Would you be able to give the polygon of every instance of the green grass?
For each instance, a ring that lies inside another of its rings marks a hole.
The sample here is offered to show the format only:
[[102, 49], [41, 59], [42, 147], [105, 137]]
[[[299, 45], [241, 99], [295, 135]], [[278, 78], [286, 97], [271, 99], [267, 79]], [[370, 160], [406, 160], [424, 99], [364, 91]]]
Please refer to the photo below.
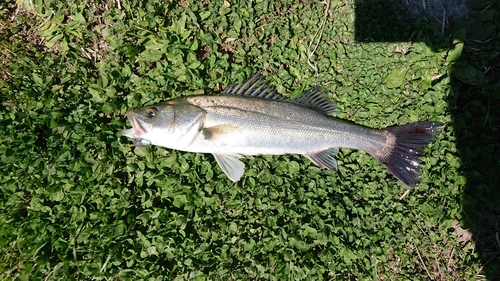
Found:
[[[69, 5], [63, 0], [7, 2], [0, 10], [0, 131], [0, 279], [5, 280], [130, 280], [214, 280], [268, 279], [353, 280], [449, 280], [494, 279], [500, 271], [498, 188], [499, 177], [499, 60], [500, 44], [495, 35], [500, 29], [498, 5], [487, 1], [470, 2], [475, 9], [468, 20], [454, 20], [444, 35], [438, 22], [418, 21], [409, 41], [392, 42], [377, 40], [383, 29], [370, 29], [369, 19], [362, 33], [356, 33], [355, 1], [299, 3], [295, 1], [130, 1], [84, 1]], [[245, 158], [246, 171], [240, 183], [232, 183], [220, 170], [212, 156], [174, 151], [160, 147], [130, 147], [130, 140], [119, 135], [120, 130], [129, 126], [123, 113], [131, 109], [180, 96], [217, 93], [224, 87], [259, 71], [283, 94], [290, 97], [315, 84], [322, 85], [339, 108], [341, 118], [375, 128], [431, 119], [445, 123], [442, 133], [425, 151], [423, 181], [412, 190], [398, 182], [375, 160], [363, 152], [343, 149], [338, 156], [339, 172], [324, 171], [300, 156], [258, 156]], [[404, 18], [393, 19], [404, 27]]]

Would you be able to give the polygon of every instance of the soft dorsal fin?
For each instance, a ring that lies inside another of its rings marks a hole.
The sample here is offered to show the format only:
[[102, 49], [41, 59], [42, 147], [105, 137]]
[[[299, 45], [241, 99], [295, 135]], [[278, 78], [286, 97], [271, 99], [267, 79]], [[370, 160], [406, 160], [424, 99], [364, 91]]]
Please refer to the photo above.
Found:
[[222, 91], [221, 94], [228, 95], [241, 95], [268, 99], [281, 100], [286, 100], [285, 98], [277, 93], [275, 89], [270, 86], [265, 80], [263, 76], [258, 73], [251, 76], [241, 84], [233, 84]]
[[309, 108], [323, 113], [327, 115], [334, 116], [338, 113], [336, 108], [333, 102], [324, 94], [323, 89], [319, 86], [315, 86], [307, 91], [303, 92], [291, 100], [293, 102]]
[[288, 99], [277, 93], [275, 89], [270, 86], [265, 80], [263, 76], [258, 73], [251, 76], [241, 84], [235, 83], [223, 90], [220, 94], [227, 95], [241, 95], [260, 98], [277, 100], [291, 102], [323, 113], [327, 115], [334, 116], [337, 114], [336, 108], [333, 102], [324, 95], [322, 87], [315, 86], [309, 90], [302, 93], [292, 99]]

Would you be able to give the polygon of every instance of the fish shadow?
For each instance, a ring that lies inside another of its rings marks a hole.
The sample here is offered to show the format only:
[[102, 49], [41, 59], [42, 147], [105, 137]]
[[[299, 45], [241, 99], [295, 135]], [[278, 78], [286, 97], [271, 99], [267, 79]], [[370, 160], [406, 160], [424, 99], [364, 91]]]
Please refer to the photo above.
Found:
[[[493, 14], [500, 4], [488, 4], [472, 6], [466, 17], [447, 18], [445, 10], [433, 15], [424, 9], [438, 9], [434, 7], [424, 7], [425, 1], [400, 1], [406, 5], [419, 4], [410, 11], [392, 1], [358, 0], [356, 8], [356, 40], [360, 42], [424, 42], [434, 51], [450, 48], [450, 30], [456, 30], [465, 27], [466, 33], [462, 55], [451, 67], [450, 93], [447, 99], [451, 116], [451, 123], [445, 126], [453, 128], [457, 152], [461, 161], [460, 174], [466, 178], [466, 184], [449, 183], [462, 191], [456, 202], [461, 208], [461, 216], [460, 225], [453, 225], [457, 244], [457, 250], [471, 243], [481, 262], [481, 267], [477, 275], [483, 275], [488, 280], [500, 280], [500, 274], [500, 156], [500, 61], [499, 57], [500, 39], [494, 35], [498, 33], [498, 23], [496, 30], [489, 25], [485, 11], [492, 10]], [[428, 28], [431, 22], [436, 26], [442, 25], [442, 34]], [[470, 77], [463, 77], [464, 68], [473, 72]], [[491, 35], [484, 35], [486, 28], [493, 29]], [[455, 3], [458, 10], [461, 1], [447, 1]], [[415, 19], [416, 15], [420, 15], [420, 19]], [[440, 14], [445, 17], [436, 16]]]

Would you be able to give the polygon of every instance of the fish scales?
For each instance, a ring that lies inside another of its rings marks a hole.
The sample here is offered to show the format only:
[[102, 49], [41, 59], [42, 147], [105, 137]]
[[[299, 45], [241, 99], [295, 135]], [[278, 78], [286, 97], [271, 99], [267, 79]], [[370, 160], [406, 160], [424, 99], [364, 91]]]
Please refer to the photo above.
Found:
[[[319, 151], [334, 147], [348, 147], [367, 151], [379, 147], [381, 143], [385, 143], [386, 139], [379, 131], [356, 125], [332, 118], [313, 110], [296, 104], [280, 101], [262, 99], [250, 97], [228, 96], [207, 97], [203, 96], [185, 98], [188, 102], [202, 108], [206, 113], [205, 126], [210, 127], [227, 124], [231, 124], [242, 129], [239, 133], [245, 135], [245, 142], [241, 142], [241, 138], [228, 138], [221, 144], [204, 139], [201, 133], [191, 148], [204, 152], [210, 152], [208, 147], [213, 146], [209, 149], [224, 149], [229, 152], [241, 153], [246, 155], [265, 154], [304, 154], [311, 151]], [[370, 135], [370, 138], [359, 138], [360, 135]]]
[[365, 151], [387, 166], [388, 170], [398, 179], [407, 185], [414, 186], [421, 178], [420, 158], [426, 145], [436, 137], [442, 124], [434, 121], [426, 121], [380, 129], [370, 128], [332, 117], [335, 113], [335, 106], [322, 92], [321, 88], [316, 86], [292, 99], [285, 99], [267, 84], [261, 75], [255, 74], [241, 84], [234, 84], [226, 88], [220, 95], [183, 97], [128, 112], [127, 116], [132, 125], [131, 129], [122, 130], [122, 134], [133, 139], [135, 145], [157, 145], [189, 152], [212, 153], [224, 173], [233, 181], [239, 181], [244, 172], [244, 164], [239, 159], [245, 155], [268, 154], [303, 154], [315, 164], [326, 169], [336, 169], [337, 165], [334, 157], [340, 148], [351, 148]]

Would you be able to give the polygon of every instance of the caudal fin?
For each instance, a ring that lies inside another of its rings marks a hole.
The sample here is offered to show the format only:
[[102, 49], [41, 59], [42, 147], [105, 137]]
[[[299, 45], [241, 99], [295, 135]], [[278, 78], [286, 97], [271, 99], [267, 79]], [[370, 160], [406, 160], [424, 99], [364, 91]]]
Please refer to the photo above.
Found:
[[438, 122], [427, 121], [425, 122], [419, 122], [400, 126], [390, 127], [385, 129], [388, 133], [388, 141], [385, 148], [381, 151], [387, 152], [379, 154], [377, 158], [381, 163], [385, 164], [390, 172], [398, 179], [407, 185], [414, 186], [421, 178], [421, 171], [419, 158], [423, 153], [425, 146], [433, 140], [439, 132], [439, 128], [443, 124]]

